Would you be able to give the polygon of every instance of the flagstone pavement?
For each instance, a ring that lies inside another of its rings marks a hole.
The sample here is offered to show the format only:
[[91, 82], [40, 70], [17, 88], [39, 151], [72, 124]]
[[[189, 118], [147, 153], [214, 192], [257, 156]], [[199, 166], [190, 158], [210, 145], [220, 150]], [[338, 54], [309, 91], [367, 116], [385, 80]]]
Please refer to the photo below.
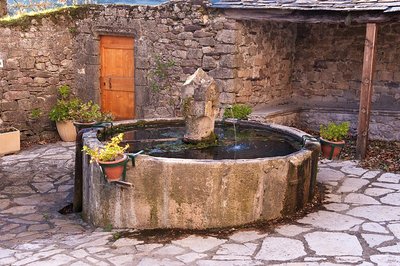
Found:
[[172, 241], [166, 244], [156, 243], [147, 243], [135, 239], [121, 238], [116, 241], [112, 240], [116, 232], [106, 232], [101, 228], [94, 228], [83, 222], [78, 214], [61, 215], [57, 211], [71, 201], [73, 187], [74, 147], [73, 143], [60, 143], [32, 147], [18, 154], [0, 158], [0, 265], [143, 265], [300, 265], [400, 265], [400, 175], [358, 168], [356, 162], [346, 161], [341, 162], [325, 161], [319, 164], [318, 180], [326, 185], [328, 189], [324, 205], [325, 209], [310, 214], [290, 224], [279, 226], [271, 233], [261, 233], [255, 230], [237, 231], [228, 237], [224, 236], [219, 238], [193, 235]]

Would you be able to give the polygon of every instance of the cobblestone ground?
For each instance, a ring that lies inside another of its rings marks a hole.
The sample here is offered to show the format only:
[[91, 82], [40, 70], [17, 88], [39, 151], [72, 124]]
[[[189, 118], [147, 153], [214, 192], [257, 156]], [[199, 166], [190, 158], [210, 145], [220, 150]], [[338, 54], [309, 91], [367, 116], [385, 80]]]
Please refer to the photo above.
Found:
[[355, 162], [322, 162], [319, 166], [318, 180], [327, 185], [329, 191], [324, 205], [326, 209], [310, 214], [292, 224], [278, 227], [273, 233], [265, 234], [254, 231], [239, 231], [228, 237], [203, 237], [194, 235], [173, 241], [167, 244], [147, 243], [133, 239], [121, 238], [114, 242], [110, 240], [114, 233], [90, 227], [75, 214], [61, 215], [57, 211], [71, 201], [73, 188], [74, 146], [67, 143], [58, 143], [33, 148], [16, 155], [0, 157], [0, 265], [167, 265], [333, 265], [337, 264], [374, 265], [400, 265], [400, 175], [371, 171], [356, 167]]

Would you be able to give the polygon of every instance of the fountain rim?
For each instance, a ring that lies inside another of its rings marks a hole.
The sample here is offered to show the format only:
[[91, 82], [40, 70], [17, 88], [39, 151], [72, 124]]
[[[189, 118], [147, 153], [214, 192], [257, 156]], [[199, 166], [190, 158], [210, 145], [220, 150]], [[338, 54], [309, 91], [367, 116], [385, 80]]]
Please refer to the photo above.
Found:
[[[257, 162], [267, 160], [285, 159], [287, 158], [299, 156], [304, 153], [311, 152], [315, 150], [320, 150], [320, 143], [308, 141], [301, 149], [297, 151], [284, 156], [264, 157], [248, 159], [223, 159], [219, 160], [205, 159], [191, 159], [181, 158], [159, 157], [143, 154], [138, 155], [137, 158], [145, 158], [159, 161], [175, 163], [205, 163], [209, 164], [212, 163], [216, 164], [236, 162], [237, 163], [246, 163]], [[214, 122], [219, 123], [225, 122], [232, 123], [236, 123], [240, 125], [245, 125], [257, 127], [261, 129], [264, 128], [275, 132], [282, 133], [301, 141], [304, 136], [314, 137], [309, 134], [299, 129], [274, 123], [266, 123], [254, 121], [231, 119], [218, 119]], [[179, 123], [184, 122], [184, 118], [151, 118], [147, 119], [136, 119], [124, 120], [113, 122], [113, 126], [130, 125], [139, 124], [144, 122], [149, 123]], [[97, 134], [106, 128], [93, 128], [93, 129], [83, 134], [83, 137], [85, 144], [92, 148], [97, 147], [101, 148], [105, 145], [98, 139]]]

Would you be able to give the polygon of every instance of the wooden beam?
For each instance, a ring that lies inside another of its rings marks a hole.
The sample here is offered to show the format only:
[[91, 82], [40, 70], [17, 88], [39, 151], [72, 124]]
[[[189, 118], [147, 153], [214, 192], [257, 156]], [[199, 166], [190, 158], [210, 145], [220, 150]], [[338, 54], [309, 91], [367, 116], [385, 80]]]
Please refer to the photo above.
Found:
[[394, 22], [400, 22], [400, 16], [396, 12], [389, 14], [384, 13], [380, 11], [359, 11], [349, 12], [331, 11], [287, 10], [274, 10], [272, 9], [268, 10], [246, 9], [228, 9], [224, 11], [226, 17], [238, 20], [263, 21], [289, 22], [294, 23], [317, 23], [340, 24], [347, 24], [345, 25], [354, 24]]
[[366, 27], [366, 35], [364, 53], [363, 67], [362, 74], [361, 91], [360, 98], [359, 117], [358, 121], [357, 138], [356, 157], [359, 159], [364, 159], [366, 155], [368, 140], [369, 126], [371, 110], [371, 103], [373, 91], [373, 84], [375, 65], [376, 52], [377, 36], [377, 24], [373, 23], [368, 23]]

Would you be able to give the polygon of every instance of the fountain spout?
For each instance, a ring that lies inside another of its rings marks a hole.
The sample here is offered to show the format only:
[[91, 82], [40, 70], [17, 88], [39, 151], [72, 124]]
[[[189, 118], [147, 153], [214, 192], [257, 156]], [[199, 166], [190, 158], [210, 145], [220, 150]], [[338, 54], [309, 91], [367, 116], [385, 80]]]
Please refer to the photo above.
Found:
[[219, 92], [215, 80], [200, 68], [194, 73], [194, 74], [187, 79], [182, 88], [182, 94], [183, 104], [182, 108], [185, 118], [185, 130], [184, 141], [190, 143], [194, 143], [214, 141], [215, 139], [214, 129], [215, 119], [219, 112]]

